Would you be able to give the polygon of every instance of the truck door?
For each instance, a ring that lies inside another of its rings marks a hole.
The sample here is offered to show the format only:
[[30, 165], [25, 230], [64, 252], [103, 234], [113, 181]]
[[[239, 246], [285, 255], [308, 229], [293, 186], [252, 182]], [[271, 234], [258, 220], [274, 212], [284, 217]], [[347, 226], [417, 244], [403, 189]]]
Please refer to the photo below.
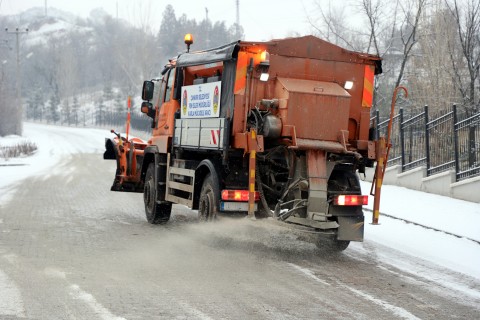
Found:
[[175, 70], [173, 67], [164, 74], [160, 91], [160, 95], [158, 104], [159, 108], [158, 113], [158, 118], [155, 130], [154, 131], [154, 136], [166, 136], [171, 137], [173, 134], [173, 124], [175, 111], [179, 108], [179, 102], [173, 98], [173, 89], [175, 77]]
[[175, 69], [171, 67], [164, 75], [160, 90], [158, 118], [156, 122], [156, 127], [154, 130], [153, 138], [154, 142], [158, 147], [160, 153], [167, 153], [169, 146], [169, 138], [173, 136], [174, 128], [174, 114], [179, 108], [179, 102], [173, 98], [173, 91], [175, 76]]

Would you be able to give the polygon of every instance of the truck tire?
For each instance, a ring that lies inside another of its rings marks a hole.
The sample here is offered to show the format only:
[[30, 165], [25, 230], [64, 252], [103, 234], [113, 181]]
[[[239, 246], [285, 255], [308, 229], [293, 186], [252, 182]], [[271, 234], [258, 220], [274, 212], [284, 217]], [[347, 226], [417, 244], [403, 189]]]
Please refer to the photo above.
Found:
[[326, 241], [322, 244], [325, 246], [319, 246], [320, 248], [325, 249], [329, 252], [334, 253], [341, 252], [345, 250], [346, 250], [350, 243], [350, 241], [344, 240], [330, 239], [332, 240]]
[[145, 178], [144, 191], [144, 200], [146, 217], [148, 222], [152, 224], [162, 224], [167, 223], [170, 218], [171, 213], [172, 203], [168, 202], [161, 202], [160, 204], [158, 200], [164, 200], [160, 198], [157, 186], [155, 184], [155, 170], [154, 163], [150, 163], [147, 169]]
[[203, 182], [202, 187], [200, 194], [199, 203], [198, 216], [200, 221], [212, 221], [217, 219], [218, 205], [218, 201], [219, 189], [214, 182], [210, 173], [205, 178]]
[[[334, 170], [331, 175], [328, 185], [328, 192], [337, 191], [342, 191], [351, 194], [360, 194], [360, 186], [357, 175], [354, 172], [346, 170]], [[347, 240], [339, 240], [334, 238], [332, 239], [325, 240], [320, 240], [317, 245], [320, 248], [332, 253], [345, 251], [351, 242]]]

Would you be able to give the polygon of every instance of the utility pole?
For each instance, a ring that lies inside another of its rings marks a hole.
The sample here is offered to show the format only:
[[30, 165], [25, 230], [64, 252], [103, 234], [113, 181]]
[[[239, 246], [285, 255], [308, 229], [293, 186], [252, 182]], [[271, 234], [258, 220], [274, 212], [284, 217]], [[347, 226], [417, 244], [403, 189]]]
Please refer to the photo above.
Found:
[[47, 0], [45, 0], [45, 16], [47, 16]]
[[16, 78], [17, 108], [18, 106], [17, 113], [17, 120], [18, 122], [16, 126], [16, 134], [21, 135], [23, 130], [22, 126], [23, 122], [22, 123], [23, 113], [23, 106], [21, 100], [21, 73], [20, 64], [19, 41], [19, 35], [28, 33], [28, 28], [21, 30], [17, 27], [14, 31], [9, 31], [8, 28], [4, 28], [7, 34], [15, 34], [16, 36]]
[[240, 27], [240, 22], [239, 5], [239, 0], [236, 0], [236, 31], [237, 35], [239, 35]]
[[206, 32], [206, 48], [210, 48], [209, 29], [207, 28], [209, 28], [208, 21], [209, 21], [208, 18], [208, 9], [209, 8], [205, 7], [206, 17], [206, 29], [207, 27]]

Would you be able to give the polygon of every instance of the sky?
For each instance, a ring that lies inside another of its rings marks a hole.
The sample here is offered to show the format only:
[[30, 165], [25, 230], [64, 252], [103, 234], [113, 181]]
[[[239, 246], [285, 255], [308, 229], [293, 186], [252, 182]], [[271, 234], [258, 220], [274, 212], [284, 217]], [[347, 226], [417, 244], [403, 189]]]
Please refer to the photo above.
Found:
[[[199, 21], [203, 20], [207, 14], [205, 8], [208, 8], [208, 18], [213, 21], [226, 21], [228, 27], [236, 21], [236, 0], [179, 0], [175, 1], [161, 0], [84, 0], [77, 1], [63, 0], [0, 0], [0, 15], [17, 14], [31, 7], [53, 7], [73, 13], [82, 17], [87, 17], [92, 9], [101, 7], [108, 13], [115, 17], [117, 13], [117, 3], [118, 5], [118, 17], [137, 25], [141, 21], [151, 21], [152, 30], [157, 30], [161, 21], [163, 11], [167, 4], [173, 4], [177, 17], [184, 14]], [[317, 12], [315, 2], [327, 1], [329, 0], [299, 0], [295, 1], [287, 0], [238, 0], [240, 7], [239, 15], [240, 19], [240, 24], [244, 27], [245, 39], [253, 41], [291, 36], [297, 33], [301, 35], [312, 34], [312, 28], [307, 17], [313, 15]]]

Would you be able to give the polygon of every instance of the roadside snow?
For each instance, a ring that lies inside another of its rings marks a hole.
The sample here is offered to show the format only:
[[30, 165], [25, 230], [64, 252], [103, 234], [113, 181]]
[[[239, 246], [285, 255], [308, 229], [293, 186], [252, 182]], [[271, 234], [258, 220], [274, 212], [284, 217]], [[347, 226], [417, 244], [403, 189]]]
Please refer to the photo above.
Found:
[[[412, 190], [406, 188], [388, 185], [383, 185], [380, 212], [379, 225], [371, 225], [372, 213], [365, 210], [365, 241], [372, 241], [385, 246], [435, 263], [446, 268], [480, 279], [480, 244], [469, 239], [480, 241], [480, 204]], [[411, 266], [404, 268], [404, 261], [397, 260], [385, 251], [381, 258], [400, 269], [404, 269], [414, 272], [420, 271]], [[403, 221], [382, 216], [382, 213], [454, 234], [461, 237], [453, 236], [441, 231], [437, 231]], [[363, 194], [368, 194], [370, 190], [370, 183], [361, 181]], [[370, 195], [368, 209], [373, 210], [373, 199]], [[354, 244], [352, 247], [358, 249], [361, 244]]]
[[[402, 187], [387, 185], [383, 185], [380, 207], [380, 212], [424, 225], [428, 226], [479, 241], [480, 241], [480, 204], [424, 192], [420, 192]], [[370, 190], [371, 182], [361, 182], [363, 194], [368, 194]], [[373, 197], [370, 197], [368, 208], [373, 210]]]
[[32, 156], [28, 157], [12, 158], [7, 161], [0, 159], [0, 204], [6, 202], [14, 189], [15, 185], [22, 180], [33, 175], [46, 174], [63, 158], [78, 153], [99, 153], [103, 152], [105, 137], [109, 136], [108, 130], [63, 127], [29, 123], [24, 123], [24, 137], [12, 136], [8, 136], [0, 139], [0, 145], [13, 145], [22, 141], [29, 141], [35, 143], [38, 149]]

